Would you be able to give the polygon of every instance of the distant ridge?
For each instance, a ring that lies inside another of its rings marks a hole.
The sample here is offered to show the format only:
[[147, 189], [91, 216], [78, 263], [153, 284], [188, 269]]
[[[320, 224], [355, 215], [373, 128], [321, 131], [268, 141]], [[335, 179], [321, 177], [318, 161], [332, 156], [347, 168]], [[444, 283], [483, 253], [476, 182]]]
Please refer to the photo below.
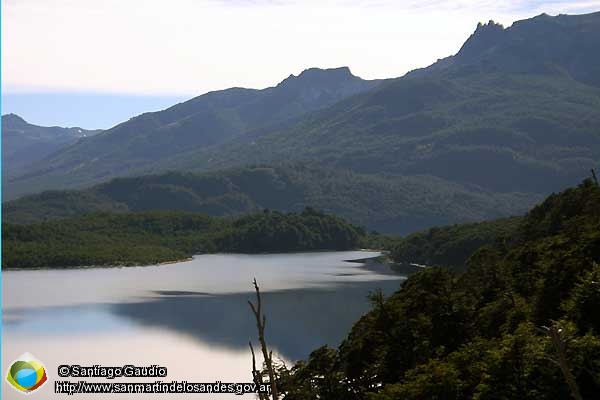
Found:
[[11, 113], [2, 116], [2, 166], [4, 177], [23, 172], [24, 168], [35, 162], [40, 161], [52, 153], [75, 143], [80, 139], [93, 136], [102, 131], [98, 130], [86, 130], [78, 127], [66, 128], [54, 126], [50, 127], [44, 127], [31, 124], [17, 114]]

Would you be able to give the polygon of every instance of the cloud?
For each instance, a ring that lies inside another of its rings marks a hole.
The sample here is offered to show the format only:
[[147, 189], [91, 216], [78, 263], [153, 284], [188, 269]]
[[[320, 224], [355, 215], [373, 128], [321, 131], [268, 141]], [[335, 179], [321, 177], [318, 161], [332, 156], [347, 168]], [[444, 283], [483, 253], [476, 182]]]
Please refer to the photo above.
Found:
[[3, 5], [2, 44], [3, 68], [3, 89], [13, 92], [38, 91], [98, 91], [140, 94], [171, 94], [192, 95], [232, 86], [261, 87], [271, 86], [287, 76], [313, 66], [322, 67], [349, 66], [355, 74], [368, 78], [399, 76], [412, 69], [425, 66], [457, 51], [479, 21], [496, 20], [507, 26], [514, 21], [541, 13], [584, 12], [600, 8], [600, 0], [560, 1], [422, 0], [395, 1], [387, 0], [359, 1], [341, 0], [102, 0], [6, 0]]

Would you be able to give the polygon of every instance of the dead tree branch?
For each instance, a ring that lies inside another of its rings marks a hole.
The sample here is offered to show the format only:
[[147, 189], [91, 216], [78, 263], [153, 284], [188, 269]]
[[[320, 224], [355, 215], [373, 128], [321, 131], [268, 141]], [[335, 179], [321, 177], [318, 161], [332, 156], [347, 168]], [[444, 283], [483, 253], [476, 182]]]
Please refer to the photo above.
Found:
[[[260, 387], [264, 384], [262, 376], [262, 372], [257, 369], [256, 366], [256, 362], [255, 353], [251, 342], [249, 342], [249, 346], [251, 351], [252, 357], [252, 370], [253, 382], [258, 386], [256, 387]], [[266, 400], [268, 399], [268, 395], [264, 393], [259, 392], [258, 394], [259, 400]]]
[[[273, 364], [272, 357], [272, 352], [268, 350], [265, 338], [265, 333], [266, 317], [262, 312], [262, 301], [259, 287], [255, 278], [253, 282], [255, 288], [257, 301], [255, 306], [249, 299], [248, 303], [255, 317], [259, 341], [264, 360], [264, 362], [269, 378], [272, 400], [278, 400], [278, 394], [276, 384], [276, 375]], [[254, 350], [251, 343], [250, 344], [253, 362], [253, 376], [257, 385], [258, 382], [263, 383], [262, 377], [262, 373], [256, 369], [256, 364]], [[259, 399], [263, 399], [259, 394]], [[264, 394], [264, 398], [268, 398]]]

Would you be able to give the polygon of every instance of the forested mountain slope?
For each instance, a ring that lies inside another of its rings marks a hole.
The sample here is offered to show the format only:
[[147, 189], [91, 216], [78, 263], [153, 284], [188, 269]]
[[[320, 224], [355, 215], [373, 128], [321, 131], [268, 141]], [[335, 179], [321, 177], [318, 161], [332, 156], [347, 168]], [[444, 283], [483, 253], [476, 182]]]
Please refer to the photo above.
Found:
[[306, 161], [330, 167], [342, 167], [365, 173], [429, 174], [450, 181], [477, 185], [493, 191], [534, 191], [545, 194], [576, 183], [600, 162], [600, 90], [595, 80], [600, 70], [600, 58], [593, 49], [600, 48], [600, 12], [588, 15], [551, 17], [544, 15], [518, 22], [506, 29], [492, 22], [479, 26], [457, 55], [440, 61], [432, 66], [384, 83], [369, 91], [343, 100], [330, 107], [300, 118], [294, 125], [257, 131], [216, 147], [181, 155], [156, 168], [205, 170], [262, 162], [271, 163], [281, 159]]
[[202, 213], [217, 216], [251, 213], [267, 209], [285, 211], [299, 211], [309, 206], [339, 215], [356, 224], [380, 231], [403, 234], [432, 226], [521, 214], [542, 197], [529, 193], [510, 193], [502, 195], [446, 182], [430, 176], [407, 177], [392, 175], [382, 177], [303, 165], [282, 165], [277, 167], [261, 166], [241, 168], [202, 174], [171, 173], [130, 178], [119, 178], [84, 190], [50, 191], [3, 203], [3, 220], [12, 223], [29, 223], [101, 211], [110, 212], [135, 212], [155, 210], [177, 210]]

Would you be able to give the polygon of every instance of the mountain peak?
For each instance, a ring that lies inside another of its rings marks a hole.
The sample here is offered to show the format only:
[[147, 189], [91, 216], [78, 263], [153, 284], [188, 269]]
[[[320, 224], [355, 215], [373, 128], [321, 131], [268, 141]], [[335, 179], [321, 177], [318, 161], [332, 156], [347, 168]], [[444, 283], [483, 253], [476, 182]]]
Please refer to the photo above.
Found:
[[347, 66], [332, 68], [323, 69], [314, 67], [306, 69], [300, 73], [299, 77], [307, 77], [314, 76], [327, 75], [331, 76], [333, 75], [338, 76], [355, 77]]
[[459, 51], [457, 55], [468, 58], [475, 56], [492, 47], [503, 40], [505, 31], [504, 26], [492, 20], [488, 21], [490, 22], [484, 24], [479, 22], [474, 33], [468, 38]]
[[23, 118], [18, 115], [13, 113], [9, 113], [9, 114], [2, 115], [2, 123], [12, 125], [24, 125], [28, 123], [23, 119]]
[[479, 22], [476, 29], [475, 33], [485, 31], [500, 31], [504, 30], [504, 28], [502, 24], [498, 23], [493, 20], [489, 20], [489, 22], [484, 24], [484, 23]]
[[298, 83], [311, 86], [316, 85], [330, 84], [333, 82], [342, 82], [354, 80], [361, 80], [360, 78], [353, 75], [348, 67], [343, 67], [324, 69], [314, 67], [303, 70], [298, 76], [292, 74], [278, 85], [278, 87], [283, 86], [291, 85]]
[[511, 73], [558, 74], [592, 86], [600, 87], [600, 60], [597, 50], [600, 45], [600, 12], [591, 14], [551, 16], [547, 14], [541, 14], [532, 18], [516, 21], [508, 29], [492, 21], [486, 24], [478, 24], [477, 28], [464, 44], [454, 58], [449, 62], [436, 66], [439, 68], [466, 68], [462, 71], [499, 71]]

